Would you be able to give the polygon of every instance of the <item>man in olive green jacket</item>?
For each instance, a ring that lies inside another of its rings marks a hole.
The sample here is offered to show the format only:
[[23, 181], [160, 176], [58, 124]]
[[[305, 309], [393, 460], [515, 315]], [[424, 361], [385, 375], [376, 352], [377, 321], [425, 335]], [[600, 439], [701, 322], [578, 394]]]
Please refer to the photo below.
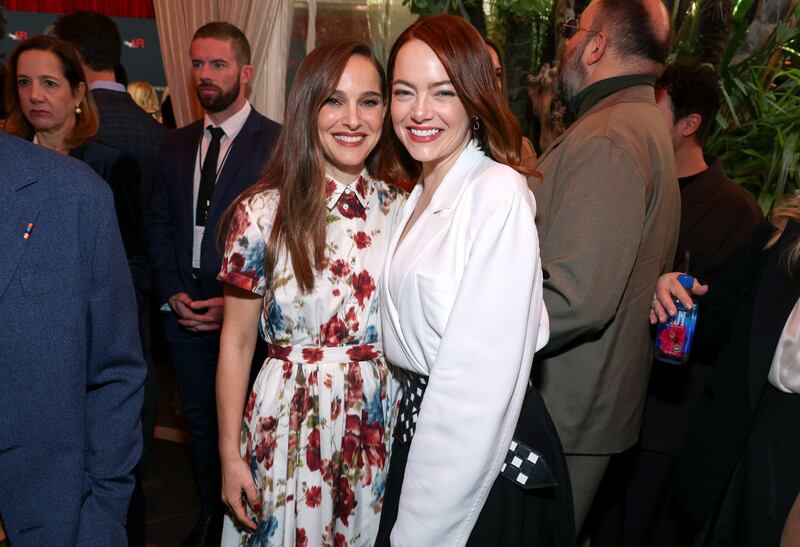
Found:
[[580, 530], [611, 456], [636, 444], [652, 359], [648, 314], [657, 277], [671, 266], [676, 246], [680, 213], [680, 198], [670, 136], [654, 98], [654, 85], [669, 52], [669, 15], [660, 0], [594, 0], [579, 20], [565, 23], [565, 36], [569, 37], [560, 65], [559, 90], [577, 116], [577, 121], [542, 154], [537, 166], [544, 180], [531, 177], [528, 182], [535, 195], [544, 277], [544, 298], [550, 317], [550, 340], [534, 362], [535, 378], [562, 439], [570, 471], [576, 514], [576, 528]]

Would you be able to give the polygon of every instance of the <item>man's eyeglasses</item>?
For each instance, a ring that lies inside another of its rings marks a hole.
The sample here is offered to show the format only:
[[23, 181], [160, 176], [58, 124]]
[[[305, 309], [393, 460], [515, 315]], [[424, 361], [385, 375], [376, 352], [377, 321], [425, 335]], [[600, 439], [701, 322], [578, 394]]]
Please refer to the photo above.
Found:
[[565, 39], [571, 39], [577, 32], [581, 30], [592, 33], [599, 33], [599, 31], [589, 29], [579, 26], [579, 21], [573, 17], [562, 22], [563, 35]]

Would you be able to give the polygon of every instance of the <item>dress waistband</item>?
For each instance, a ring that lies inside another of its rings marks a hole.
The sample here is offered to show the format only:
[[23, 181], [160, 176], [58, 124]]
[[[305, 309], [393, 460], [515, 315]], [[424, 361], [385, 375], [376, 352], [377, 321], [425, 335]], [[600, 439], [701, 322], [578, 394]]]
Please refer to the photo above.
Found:
[[375, 360], [383, 356], [382, 345], [379, 343], [332, 347], [307, 345], [303, 346], [297, 345], [280, 345], [268, 343], [268, 357], [294, 363], [306, 363], [310, 364], [321, 363], [339, 363]]

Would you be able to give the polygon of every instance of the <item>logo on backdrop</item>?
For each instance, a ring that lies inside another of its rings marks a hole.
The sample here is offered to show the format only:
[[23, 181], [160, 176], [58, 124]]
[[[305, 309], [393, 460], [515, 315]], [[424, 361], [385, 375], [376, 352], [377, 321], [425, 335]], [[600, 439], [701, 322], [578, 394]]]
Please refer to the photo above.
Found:
[[28, 32], [23, 30], [18, 30], [17, 32], [13, 33], [9, 33], [8, 36], [11, 39], [17, 41], [23, 41], [28, 39]]
[[123, 41], [123, 44], [128, 47], [134, 49], [145, 49], [145, 42], [143, 38], [134, 38], [132, 39]]

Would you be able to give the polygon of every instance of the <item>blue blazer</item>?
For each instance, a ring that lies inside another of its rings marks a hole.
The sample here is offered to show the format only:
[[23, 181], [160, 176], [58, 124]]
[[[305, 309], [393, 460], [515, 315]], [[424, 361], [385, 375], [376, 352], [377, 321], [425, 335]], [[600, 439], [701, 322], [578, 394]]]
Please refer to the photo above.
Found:
[[224, 210], [246, 189], [258, 180], [277, 140], [281, 125], [264, 117], [253, 109], [233, 143], [212, 195], [208, 220], [202, 243], [200, 270], [196, 280], [192, 276], [193, 216], [193, 181], [197, 152], [203, 133], [203, 121], [199, 120], [185, 127], [169, 133], [165, 139], [155, 173], [152, 199], [148, 213], [148, 230], [151, 260], [154, 268], [160, 298], [163, 303], [178, 292], [187, 292], [192, 299], [206, 299], [222, 296], [222, 285], [216, 279], [221, 267], [221, 257], [216, 245], [216, 226]]
[[0, 314], [3, 326], [0, 331], [0, 511], [11, 543], [16, 547], [126, 545], [124, 523], [133, 484], [132, 471], [141, 451], [140, 414], [145, 367], [139, 342], [136, 301], [117, 223], [111, 189], [88, 165], [0, 132]]

